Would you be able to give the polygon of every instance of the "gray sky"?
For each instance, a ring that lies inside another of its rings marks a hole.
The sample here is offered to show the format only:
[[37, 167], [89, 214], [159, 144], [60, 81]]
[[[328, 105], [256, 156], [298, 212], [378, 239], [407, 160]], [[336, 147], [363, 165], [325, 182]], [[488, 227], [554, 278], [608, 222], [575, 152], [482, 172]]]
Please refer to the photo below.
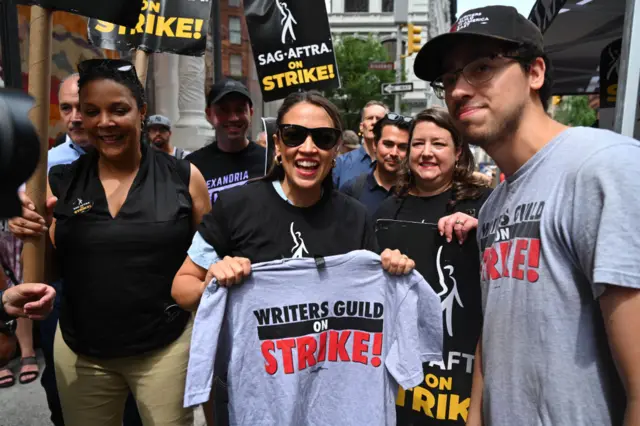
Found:
[[458, 11], [457, 15], [458, 17], [467, 10], [490, 5], [504, 5], [516, 7], [522, 16], [528, 17], [530, 11], [535, 3], [535, 0], [458, 0]]

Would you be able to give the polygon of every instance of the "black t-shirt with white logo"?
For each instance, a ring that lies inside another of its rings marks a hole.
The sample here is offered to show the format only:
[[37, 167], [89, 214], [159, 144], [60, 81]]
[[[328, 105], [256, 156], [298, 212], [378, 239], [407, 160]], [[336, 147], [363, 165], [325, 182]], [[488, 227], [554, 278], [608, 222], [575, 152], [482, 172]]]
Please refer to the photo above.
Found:
[[355, 200], [335, 190], [325, 190], [320, 201], [311, 207], [302, 208], [291, 205], [277, 193], [271, 182], [262, 180], [220, 194], [212, 211], [204, 217], [197, 230], [207, 242], [211, 244], [221, 258], [225, 256], [239, 256], [248, 258], [252, 263], [256, 263], [286, 258], [311, 257], [320, 257], [344, 254], [354, 250], [364, 249], [377, 252], [377, 243], [372, 224], [363, 205]]
[[230, 188], [246, 184], [251, 179], [262, 177], [266, 172], [266, 149], [257, 144], [252, 142], [243, 150], [236, 152], [225, 152], [219, 149], [216, 141], [188, 155], [186, 159], [198, 168], [206, 181], [212, 203], [216, 201], [219, 193]]
[[405, 391], [400, 390], [397, 400], [397, 426], [434, 426], [439, 425], [464, 426], [468, 417], [475, 350], [482, 326], [479, 253], [473, 230], [462, 246], [455, 240], [448, 244], [440, 235], [436, 225], [439, 219], [454, 212], [460, 212], [477, 218], [479, 211], [491, 191], [487, 188], [479, 199], [459, 201], [451, 211], [446, 207], [453, 195], [451, 190], [429, 197], [410, 196], [399, 198], [394, 196], [386, 199], [376, 213], [376, 219], [389, 219], [404, 222], [421, 222], [406, 225], [403, 231], [390, 232], [391, 226], [401, 230], [402, 224], [390, 222], [377, 224], [379, 230], [389, 226], [384, 234], [378, 234], [381, 248], [399, 249], [414, 259], [418, 270], [441, 298], [444, 336], [443, 359], [441, 363], [424, 363], [424, 381], [413, 389]]

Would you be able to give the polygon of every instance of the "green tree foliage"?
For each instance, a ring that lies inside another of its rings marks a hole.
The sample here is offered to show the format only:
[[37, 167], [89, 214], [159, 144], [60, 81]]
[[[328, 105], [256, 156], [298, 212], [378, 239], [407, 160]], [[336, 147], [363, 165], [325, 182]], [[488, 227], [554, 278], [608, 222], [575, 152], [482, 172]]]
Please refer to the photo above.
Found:
[[588, 127], [594, 124], [596, 120], [596, 113], [589, 105], [588, 96], [582, 95], [578, 96], [565, 96], [557, 107], [554, 114], [554, 118], [565, 125], [572, 126], [584, 126]]
[[377, 40], [371, 36], [365, 39], [347, 36], [336, 42], [334, 46], [342, 87], [325, 93], [340, 109], [344, 123], [346, 129], [357, 131], [360, 120], [360, 110], [369, 100], [379, 100], [392, 107], [394, 96], [381, 95], [380, 88], [382, 83], [395, 82], [395, 71], [368, 70], [369, 62], [387, 61], [391, 60], [385, 47]]

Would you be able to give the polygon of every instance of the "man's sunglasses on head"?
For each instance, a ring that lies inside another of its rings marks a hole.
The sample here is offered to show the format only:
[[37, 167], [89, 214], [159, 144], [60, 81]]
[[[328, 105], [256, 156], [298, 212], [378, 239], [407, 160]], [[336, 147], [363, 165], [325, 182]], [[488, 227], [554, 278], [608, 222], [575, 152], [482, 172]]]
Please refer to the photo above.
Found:
[[135, 76], [137, 79], [137, 74], [134, 65], [125, 60], [115, 59], [91, 59], [80, 62], [78, 65], [78, 72], [81, 74], [85, 74], [89, 73], [93, 70], [101, 68], [119, 72], [131, 76]]
[[413, 118], [394, 113], [387, 113], [385, 118], [394, 123], [405, 123], [409, 125], [413, 122]]

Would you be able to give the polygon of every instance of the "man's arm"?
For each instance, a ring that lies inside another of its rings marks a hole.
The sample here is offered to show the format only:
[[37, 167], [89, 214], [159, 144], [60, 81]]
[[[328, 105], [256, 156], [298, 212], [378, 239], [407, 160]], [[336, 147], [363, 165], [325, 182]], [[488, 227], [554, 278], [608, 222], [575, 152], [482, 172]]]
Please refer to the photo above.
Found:
[[482, 398], [484, 382], [482, 368], [482, 337], [480, 335], [477, 346], [474, 361], [473, 380], [472, 382], [471, 397], [469, 408], [469, 412], [466, 424], [468, 426], [482, 426]]
[[637, 335], [640, 322], [640, 290], [615, 286], [607, 286], [599, 300], [611, 351], [627, 395], [627, 402], [624, 426], [640, 425], [640, 340]]

